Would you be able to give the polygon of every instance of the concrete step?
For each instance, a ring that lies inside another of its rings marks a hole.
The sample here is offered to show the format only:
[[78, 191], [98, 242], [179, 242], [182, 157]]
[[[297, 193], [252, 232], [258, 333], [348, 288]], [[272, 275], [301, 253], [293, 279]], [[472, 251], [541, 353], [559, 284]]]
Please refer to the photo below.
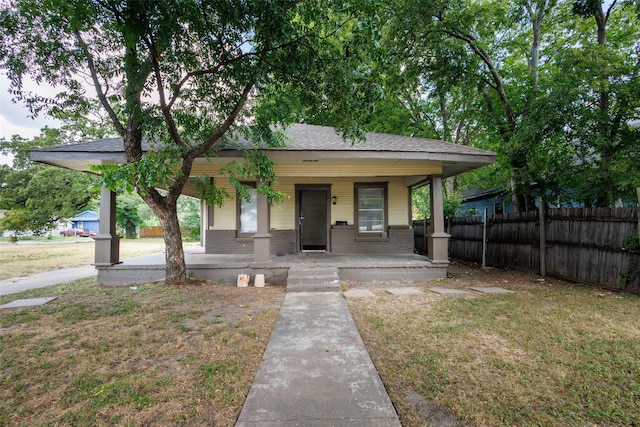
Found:
[[336, 267], [291, 267], [289, 270], [289, 277], [303, 277], [307, 276], [311, 277], [320, 276], [338, 276], [338, 271]]
[[341, 290], [339, 283], [330, 284], [332, 283], [325, 283], [323, 284], [293, 284], [291, 285], [287, 284], [286, 292], [290, 293], [293, 292], [340, 292]]
[[289, 269], [287, 281], [287, 292], [339, 292], [340, 290], [338, 273], [337, 268], [329, 268], [325, 267], [319, 268], [294, 268]]

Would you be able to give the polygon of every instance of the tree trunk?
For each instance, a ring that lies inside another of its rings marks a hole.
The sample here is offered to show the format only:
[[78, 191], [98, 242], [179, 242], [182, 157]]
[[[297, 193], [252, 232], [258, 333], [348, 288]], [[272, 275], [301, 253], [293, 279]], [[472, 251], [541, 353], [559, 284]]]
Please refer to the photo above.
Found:
[[[596, 200], [596, 206], [601, 207], [609, 207], [613, 202], [615, 191], [613, 179], [609, 166], [612, 158], [615, 154], [616, 149], [615, 144], [616, 135], [613, 134], [613, 129], [611, 125], [610, 108], [610, 90], [607, 83], [609, 78], [607, 70], [603, 67], [600, 78], [601, 80], [601, 89], [599, 95], [598, 131], [601, 137], [600, 162], [599, 170], [602, 186], [601, 193]], [[597, 26], [597, 37], [598, 45], [603, 46], [607, 46], [607, 27], [608, 15], [602, 10], [602, 3], [597, 8], [594, 14], [594, 18]]]
[[186, 283], [186, 265], [181, 233], [177, 213], [177, 207], [173, 205], [173, 209], [167, 206], [164, 217], [159, 216], [161, 225], [163, 230], [163, 234], [165, 245], [165, 260], [166, 264], [165, 271], [165, 283], [169, 285], [178, 285]]
[[180, 285], [186, 283], [186, 266], [183, 247], [182, 240], [177, 211], [177, 197], [164, 197], [153, 188], [148, 188], [143, 191], [138, 187], [138, 192], [144, 200], [152, 209], [160, 222], [163, 232], [163, 236], [165, 244], [165, 284], [172, 285]]
[[135, 239], [137, 236], [136, 231], [136, 227], [134, 226], [130, 226], [126, 228], [126, 235], [128, 239]]

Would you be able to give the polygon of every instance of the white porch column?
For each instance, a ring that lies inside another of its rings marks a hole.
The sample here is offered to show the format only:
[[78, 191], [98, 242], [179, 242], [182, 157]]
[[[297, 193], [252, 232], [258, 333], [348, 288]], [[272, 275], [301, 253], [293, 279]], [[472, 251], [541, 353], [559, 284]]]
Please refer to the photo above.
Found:
[[94, 237], [95, 243], [95, 261], [94, 265], [97, 267], [105, 267], [120, 263], [119, 256], [119, 242], [121, 237], [116, 234], [116, 194], [103, 187], [100, 194], [100, 215], [99, 234]]
[[431, 226], [431, 233], [427, 234], [428, 256], [432, 263], [442, 265], [449, 265], [448, 252], [448, 243], [450, 236], [445, 232], [444, 221], [442, 186], [442, 176], [431, 176], [430, 192]]
[[[271, 237], [270, 230], [270, 222], [269, 205], [267, 196], [258, 194], [257, 197], [257, 233], [253, 236], [254, 248], [254, 263], [267, 263], [271, 261], [270, 241]], [[258, 179], [256, 185], [260, 186], [260, 182]]]

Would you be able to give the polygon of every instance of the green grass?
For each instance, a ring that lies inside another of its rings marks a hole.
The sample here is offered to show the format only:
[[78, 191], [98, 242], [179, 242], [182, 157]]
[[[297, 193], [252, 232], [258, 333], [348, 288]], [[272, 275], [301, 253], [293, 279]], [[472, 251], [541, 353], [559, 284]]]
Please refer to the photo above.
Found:
[[199, 369], [200, 379], [203, 387], [210, 396], [214, 396], [224, 390], [223, 395], [223, 400], [224, 404], [232, 404], [239, 400], [243, 400], [244, 396], [238, 395], [232, 392], [232, 388], [228, 387], [228, 385], [238, 380], [239, 373], [237, 361], [227, 361], [222, 360], [200, 365]]
[[[96, 286], [94, 278], [2, 297], [4, 301], [43, 296], [59, 296], [56, 300], [42, 306], [0, 311], [0, 426], [93, 425], [174, 425], [179, 424], [229, 426], [233, 425], [258, 367], [284, 294], [282, 288], [266, 288], [256, 292], [243, 292], [234, 286], [216, 285], [172, 287], [159, 284], [139, 285], [136, 290], [125, 287], [106, 288]], [[240, 308], [249, 301], [251, 308]]]
[[609, 293], [567, 285], [525, 290], [514, 288], [516, 293], [508, 295], [489, 295], [473, 298], [436, 298], [426, 306], [413, 304], [396, 305], [398, 300], [384, 296], [375, 301], [351, 303], [355, 318], [406, 426], [423, 425], [418, 410], [402, 401], [413, 390], [445, 407], [468, 425], [553, 425], [574, 426], [599, 425], [640, 425], [640, 298]]
[[[46, 238], [47, 244], [30, 245], [26, 244], [16, 245], [0, 242], [0, 280], [63, 268], [86, 266], [94, 262], [94, 242], [92, 238], [72, 239], [55, 238], [50, 241]], [[164, 243], [162, 239], [124, 239], [120, 241], [120, 257], [125, 259], [164, 251]], [[192, 243], [186, 243], [186, 247]]]

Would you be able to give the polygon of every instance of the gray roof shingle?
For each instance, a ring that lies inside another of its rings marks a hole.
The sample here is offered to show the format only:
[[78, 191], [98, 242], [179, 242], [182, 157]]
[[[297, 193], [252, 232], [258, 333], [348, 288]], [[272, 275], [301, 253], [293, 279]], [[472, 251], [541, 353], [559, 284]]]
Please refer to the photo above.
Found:
[[[435, 153], [471, 155], [493, 155], [493, 153], [483, 150], [458, 144], [454, 144], [431, 139], [379, 133], [366, 133], [366, 142], [358, 142], [352, 143], [343, 139], [332, 127], [303, 124], [293, 124], [285, 130], [288, 140], [286, 146], [268, 148], [268, 150], [285, 151], [359, 151]], [[107, 138], [83, 143], [64, 145], [33, 150], [39, 152], [60, 152], [71, 153], [75, 152], [92, 153], [124, 153], [123, 142], [121, 138]], [[242, 147], [250, 147], [254, 145], [245, 139], [241, 139], [236, 142], [227, 145], [224, 149], [233, 150]], [[142, 149], [147, 150], [151, 147], [145, 142]]]

